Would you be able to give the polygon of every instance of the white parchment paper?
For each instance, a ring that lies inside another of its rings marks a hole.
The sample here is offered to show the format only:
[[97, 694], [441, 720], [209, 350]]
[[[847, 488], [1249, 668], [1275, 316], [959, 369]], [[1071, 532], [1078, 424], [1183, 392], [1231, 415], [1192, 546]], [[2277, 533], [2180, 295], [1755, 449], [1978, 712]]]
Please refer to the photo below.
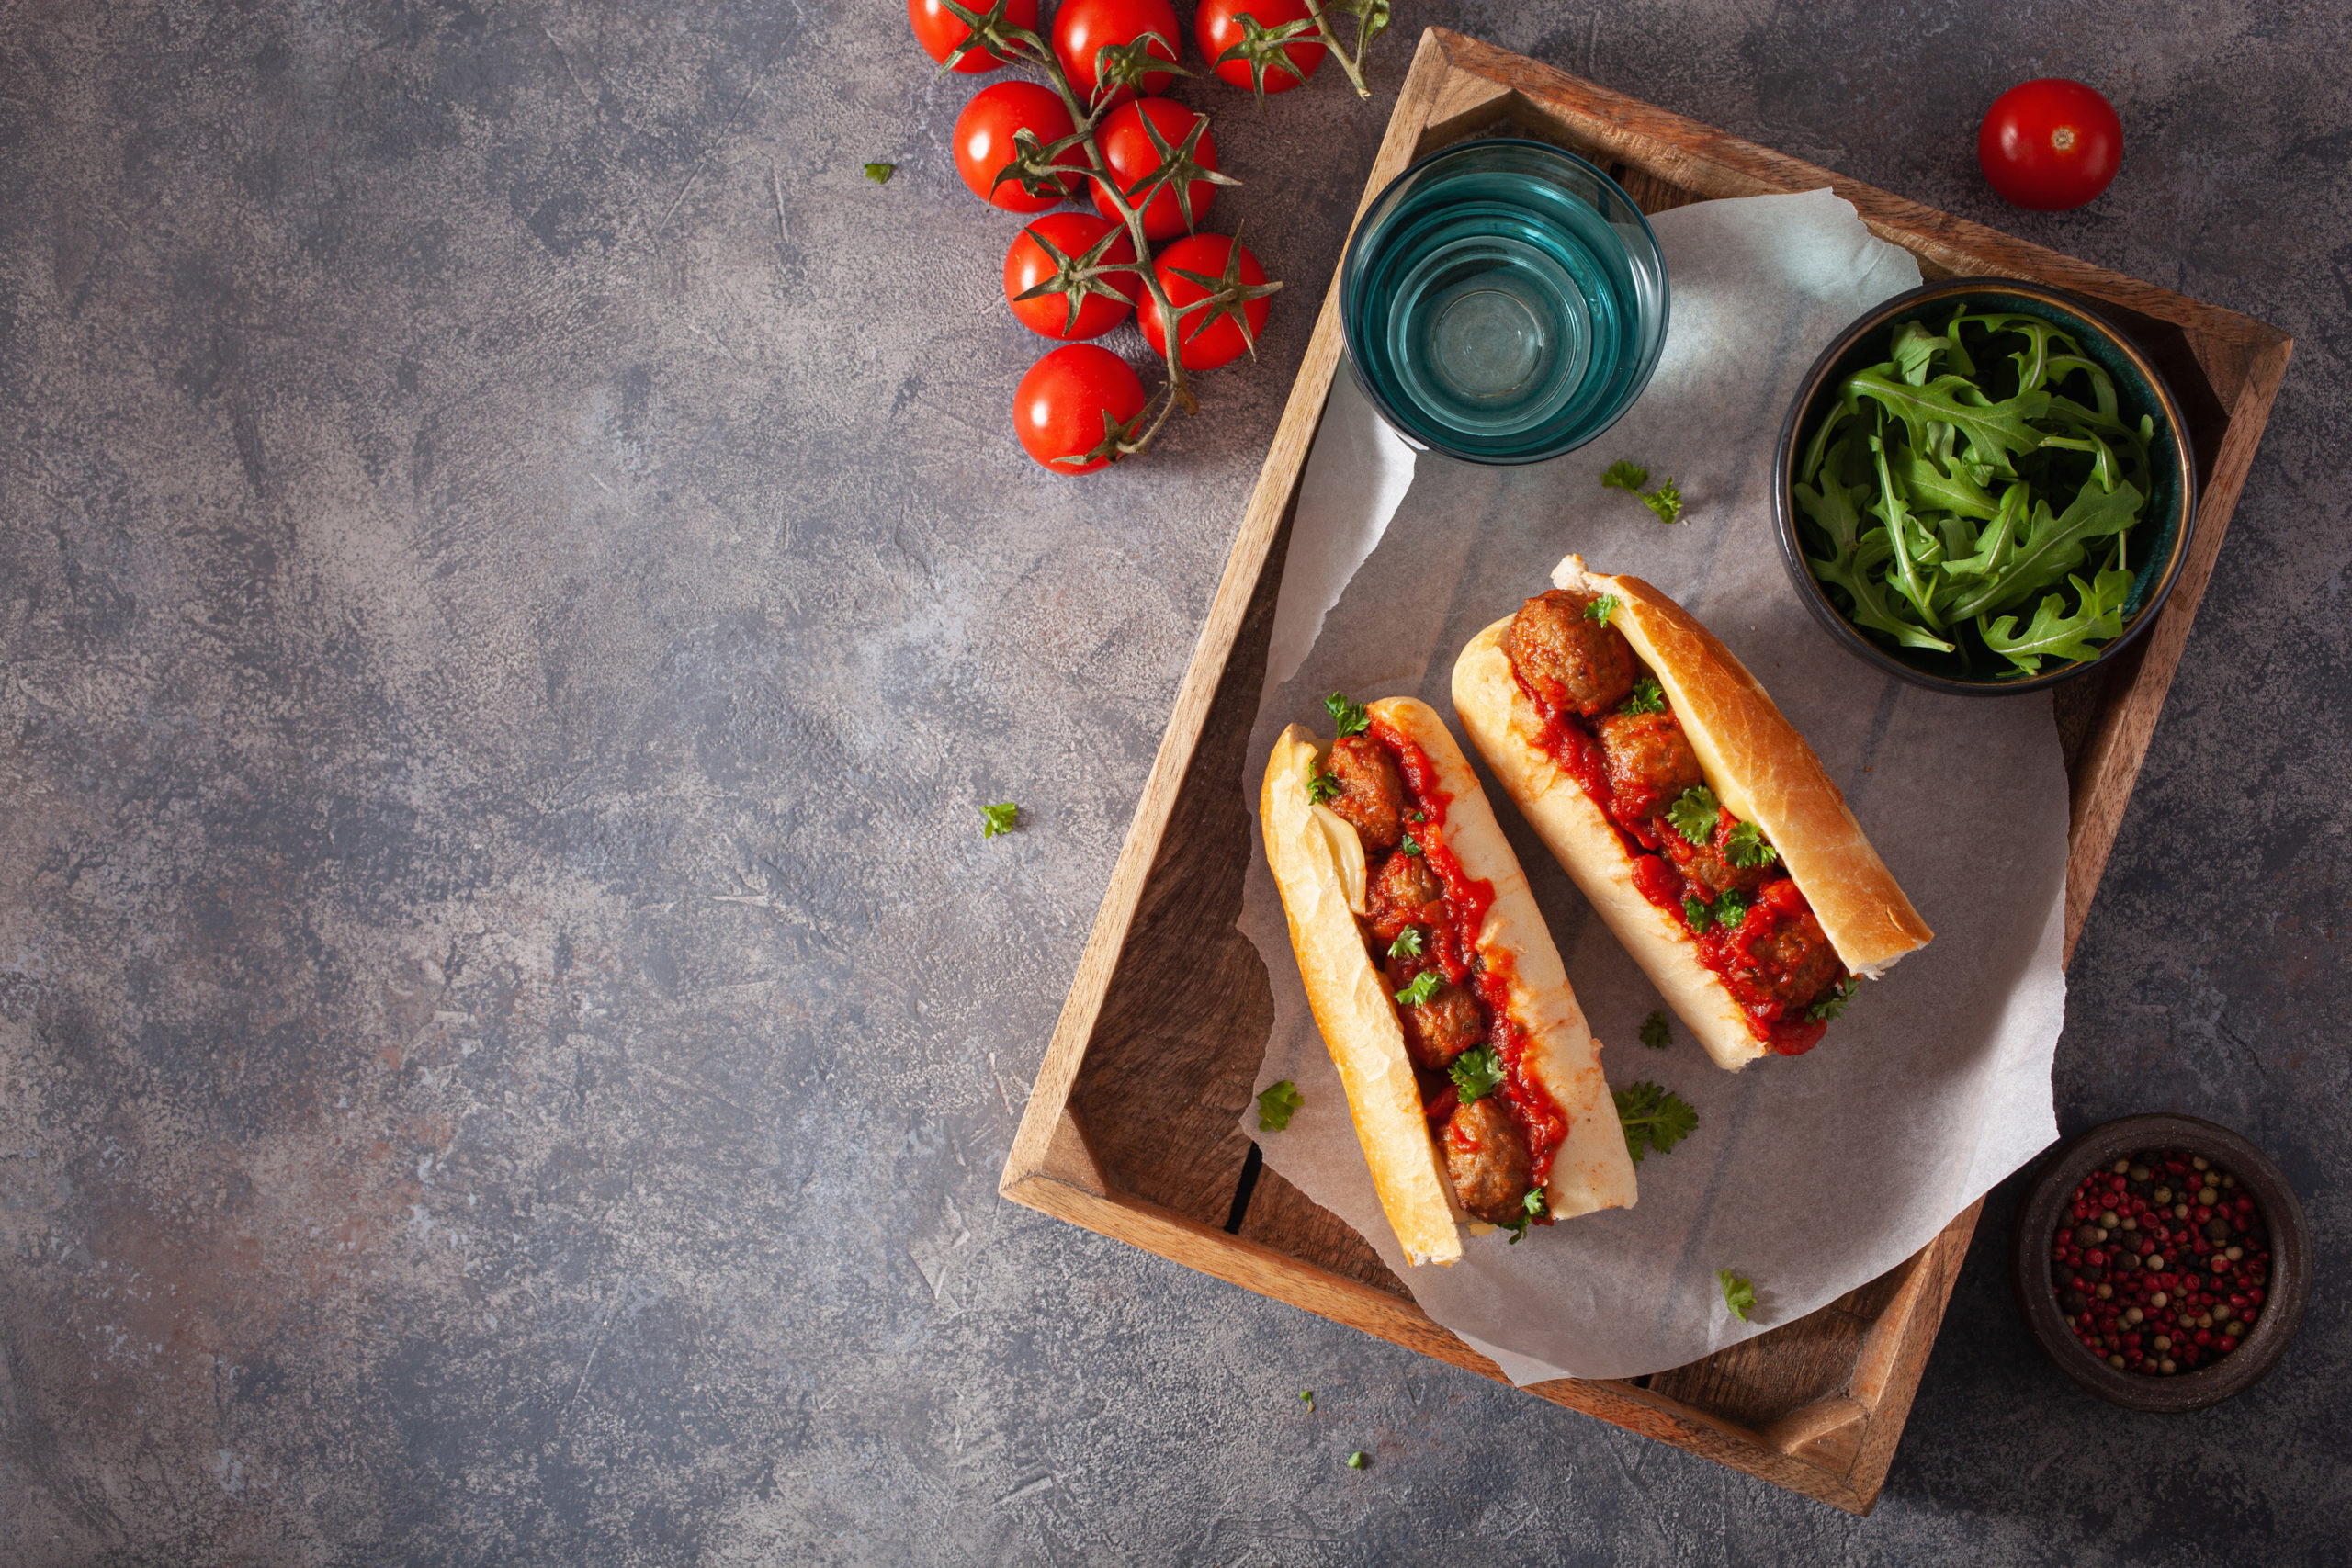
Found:
[[[1500, 793], [1486, 781], [1600, 1041], [1611, 1087], [1650, 1078], [1698, 1108], [1697, 1133], [1638, 1167], [1639, 1204], [1540, 1228], [1515, 1248], [1500, 1235], [1471, 1239], [1458, 1266], [1408, 1269], [1375, 1198], [1336, 1074], [1310, 1016], [1258, 835], [1240, 923], [1270, 967], [1276, 1016], [1256, 1087], [1293, 1079], [1306, 1102], [1283, 1133], [1261, 1133], [1251, 1108], [1242, 1122], [1271, 1167], [1368, 1237], [1432, 1316], [1494, 1358], [1515, 1381], [1637, 1375], [1672, 1368], [1810, 1312], [1894, 1267], [2056, 1135], [2049, 1071], [2064, 1013], [2063, 919], [2068, 798], [2047, 694], [1991, 700], [1939, 696], [1874, 673], [1814, 626], [1787, 581], [1772, 536], [1768, 474], [1780, 423], [1803, 372], [1853, 316], [1920, 280], [1911, 257], [1867, 234], [1848, 203], [1826, 192], [1696, 203], [1654, 219], [1673, 289], [1671, 330], [1658, 370], [1636, 408], [1594, 446], [1542, 466], [1489, 469], [1411, 451], [1385, 428], [1342, 368], [1310, 459], [1285, 569], [1263, 698], [1240, 784], [1252, 809], [1273, 738], [1293, 719], [1328, 731], [1321, 696], [1417, 694], [1453, 722], [1449, 678], [1455, 653], [1476, 632], [1543, 588], [1562, 555], [1646, 578], [1687, 606], [1742, 659], [1818, 754], [1937, 937], [1861, 993], [1814, 1053], [1723, 1072], [1678, 1023], [1669, 1050], [1643, 1048], [1636, 1030], [1660, 998]], [[1671, 528], [1597, 479], [1619, 457], [1679, 479], [1688, 521]], [[1717, 1268], [1752, 1278], [1758, 1307], [1744, 1325], [1721, 1304]]]

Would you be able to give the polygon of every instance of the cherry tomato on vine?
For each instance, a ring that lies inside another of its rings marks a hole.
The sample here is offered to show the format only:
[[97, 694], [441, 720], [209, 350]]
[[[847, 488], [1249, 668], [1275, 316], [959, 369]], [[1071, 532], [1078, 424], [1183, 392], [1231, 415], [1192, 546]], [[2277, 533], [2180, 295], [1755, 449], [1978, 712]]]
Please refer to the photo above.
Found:
[[[1235, 251], [1238, 251], [1237, 279], [1245, 286], [1264, 285], [1267, 275], [1252, 253], [1227, 236], [1198, 233], [1175, 242], [1160, 251], [1154, 261], [1153, 271], [1172, 307], [1179, 309], [1206, 298], [1213, 291], [1181, 275], [1180, 270], [1212, 278], [1223, 278]], [[1242, 309], [1250, 333], [1248, 341], [1232, 317], [1207, 308], [1181, 317], [1179, 362], [1186, 370], [1204, 370], [1223, 366], [1243, 353], [1262, 331], [1270, 310], [1269, 298], [1250, 299]], [[1158, 307], [1147, 299], [1139, 308], [1138, 323], [1154, 352], [1165, 359], [1167, 337]]]
[[2109, 100], [2087, 85], [2068, 79], [2046, 78], [2022, 83], [1996, 98], [1981, 124], [1977, 143], [1980, 166], [1997, 194], [2017, 206], [2039, 211], [2079, 209], [2107, 189], [2120, 167], [2123, 139], [2120, 120]]
[[[917, 41], [934, 62], [944, 62], [952, 52], [968, 39], [972, 29], [938, 0], [908, 0], [909, 17]], [[985, 49], [976, 49], [960, 59], [952, 69], [959, 73], [977, 73], [996, 70], [1008, 62]], [[1008, 0], [1006, 20], [1013, 25], [1034, 31], [1037, 26], [1038, 0]], [[965, 8], [985, 17], [993, 0], [972, 0]]]
[[[1146, 116], [1171, 150], [1178, 148], [1202, 116], [1172, 99], [1153, 96], [1124, 105], [1103, 117], [1095, 135], [1103, 157], [1122, 193], [1133, 198], [1137, 186], [1164, 162], [1145, 128]], [[1191, 223], [1187, 221], [1174, 181], [1155, 189], [1142, 214], [1146, 239], [1157, 242], [1184, 233], [1206, 219], [1217, 187], [1204, 178], [1181, 182], [1189, 192]], [[1204, 171], [1216, 172], [1219, 161], [1214, 139], [1204, 128], [1193, 152], [1193, 161]], [[1099, 180], [1093, 182], [1094, 205], [1105, 217], [1117, 220], [1115, 209]]]
[[1143, 411], [1147, 399], [1139, 378], [1126, 363], [1110, 351], [1091, 344], [1074, 344], [1048, 353], [1027, 372], [1017, 388], [1013, 408], [1015, 429], [1023, 447], [1035, 460], [1058, 474], [1094, 472], [1113, 460], [1108, 455], [1079, 462], [1060, 461], [1067, 457], [1082, 457], [1102, 445], [1106, 438], [1105, 417], [1123, 427]]
[[[1253, 87], [1253, 68], [1247, 59], [1218, 62], [1223, 53], [1245, 42], [1246, 33], [1238, 17], [1246, 13], [1269, 32], [1289, 23], [1307, 21], [1311, 16], [1304, 0], [1201, 0], [1194, 15], [1195, 39], [1204, 62], [1209, 62], [1218, 79], [1246, 91]], [[1283, 93], [1303, 85], [1320, 64], [1327, 51], [1321, 42], [1294, 40], [1277, 46], [1281, 55], [1286, 56], [1296, 75], [1270, 57], [1263, 70], [1263, 91], [1269, 95]]]
[[1042, 239], [1075, 264], [1107, 236], [1117, 234], [1098, 265], [1136, 260], [1133, 243], [1117, 224], [1086, 212], [1057, 212], [1035, 219], [1015, 238], [1005, 260], [1003, 279], [1007, 299], [1016, 318], [1031, 330], [1046, 336], [1071, 340], [1094, 338], [1118, 325], [1148, 293], [1137, 273], [1129, 270], [1104, 273], [1096, 281], [1125, 295], [1125, 301], [1091, 289], [1080, 293], [1075, 325], [1071, 325], [1069, 293], [1049, 294], [1024, 300], [1017, 296], [1057, 277], [1057, 264], [1038, 242]]
[[[1076, 179], [1067, 180], [1064, 195], [1035, 196], [1013, 179], [991, 186], [997, 174], [1018, 156], [1014, 135], [1025, 128], [1044, 145], [1073, 133], [1073, 124], [1058, 96], [1046, 87], [1027, 81], [1007, 81], [986, 86], [970, 100], [958, 117], [953, 135], [954, 156], [959, 175], [977, 197], [1001, 209], [1021, 213], [1043, 212], [1075, 193]], [[1056, 158], [1055, 163], [1085, 167], [1083, 149], [1073, 145]]]
[[[1052, 44], [1074, 91], [1081, 104], [1091, 102], [1097, 85], [1097, 51], [1103, 48], [1125, 46], [1149, 33], [1160, 39], [1147, 48], [1148, 56], [1174, 62], [1181, 33], [1170, 0], [1066, 0], [1054, 18]], [[1154, 72], [1143, 77], [1144, 93], [1154, 95], [1163, 92], [1172, 79], [1171, 73]], [[1109, 101], [1121, 104], [1136, 96], [1133, 89], [1123, 85], [1114, 90]]]

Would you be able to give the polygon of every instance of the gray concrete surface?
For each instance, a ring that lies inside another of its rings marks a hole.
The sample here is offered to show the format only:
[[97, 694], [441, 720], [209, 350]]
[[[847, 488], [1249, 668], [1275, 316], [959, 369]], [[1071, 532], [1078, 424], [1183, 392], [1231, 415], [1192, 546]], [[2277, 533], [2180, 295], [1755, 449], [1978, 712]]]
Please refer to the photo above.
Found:
[[[61, 1563], [1736, 1562], [2186, 1564], [2340, 1562], [2348, 1527], [2343, 1439], [2346, 1060], [2346, 424], [2352, 247], [2345, 14], [2312, 4], [2124, 5], [1403, 4], [1366, 107], [1325, 77], [1261, 113], [1197, 86], [1242, 189], [1218, 205], [1288, 280], [1261, 365], [1224, 372], [1152, 460], [1080, 482], [1045, 476], [1010, 441], [1009, 390], [1037, 348], [1001, 308], [997, 270], [1012, 226], [961, 190], [944, 141], [969, 84], [933, 80], [892, 0], [720, 6], [0, 5], [0, 1562]], [[2310, 1201], [2322, 1267], [2309, 1326], [2271, 1382], [2229, 1407], [2176, 1422], [2116, 1415], [2060, 1382], [2017, 1326], [1987, 1216], [1877, 1516], [1857, 1521], [999, 1201], [996, 1173], [1419, 27], [1452, 24], [1896, 190], [2268, 319], [2301, 343], [2081, 952], [2056, 1083], [2065, 1123], [2173, 1104], [2245, 1128], [2280, 1156]], [[2041, 218], [2004, 209], [1973, 172], [1973, 119], [2014, 79], [2079, 74], [2116, 97], [2130, 136], [2123, 178], [2086, 212]], [[1019, 834], [983, 844], [978, 807], [1023, 805]]]

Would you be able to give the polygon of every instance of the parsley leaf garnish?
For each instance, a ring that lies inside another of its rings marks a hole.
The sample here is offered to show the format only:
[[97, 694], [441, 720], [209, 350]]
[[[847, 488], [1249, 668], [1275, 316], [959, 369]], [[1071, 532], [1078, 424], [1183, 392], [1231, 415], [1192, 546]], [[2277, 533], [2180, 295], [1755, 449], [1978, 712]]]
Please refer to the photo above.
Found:
[[1655, 1050], [1668, 1049], [1671, 1043], [1671, 1034], [1669, 1023], [1663, 1010], [1653, 1010], [1640, 1027], [1638, 1038], [1643, 1045]]
[[1648, 482], [1648, 470], [1629, 461], [1620, 460], [1604, 472], [1600, 480], [1602, 487], [1620, 489], [1633, 494], [1656, 513], [1661, 523], [1671, 524], [1679, 522], [1682, 503], [1676, 479], [1670, 476], [1655, 491], [1643, 494], [1640, 488]]
[[1605, 626], [1622, 602], [1615, 594], [1604, 594], [1588, 605], [1585, 611], [1585, 618], [1596, 621]]
[[1423, 846], [1410, 835], [1407, 835], [1402, 838], [1399, 847], [1400, 852], [1413, 856], [1422, 856], [1425, 852]]
[[1806, 1018], [1812, 1021], [1825, 1021], [1841, 1017], [1847, 1004], [1859, 988], [1860, 983], [1860, 976], [1850, 976], [1817, 998], [1807, 1010]]
[[1342, 794], [1341, 787], [1336, 778], [1325, 773], [1316, 772], [1310, 777], [1308, 791], [1311, 803], [1320, 804]]
[[1387, 948], [1387, 956], [1394, 958], [1420, 955], [1424, 949], [1424, 940], [1419, 926], [1407, 926]]
[[1368, 713], [1365, 705], [1349, 702], [1342, 694], [1335, 693], [1326, 699], [1325, 705], [1335, 723], [1338, 736], [1344, 737], [1363, 732], [1368, 727]]
[[1714, 921], [1728, 931], [1736, 930], [1742, 924], [1751, 906], [1751, 899], [1736, 891], [1727, 891], [1720, 897], [1713, 906], [1713, 914]]
[[1510, 1244], [1514, 1246], [1525, 1238], [1532, 1224], [1548, 1214], [1548, 1203], [1543, 1188], [1534, 1186], [1522, 1201], [1522, 1213], [1519, 1217], [1501, 1227], [1511, 1232]]
[[1682, 904], [1686, 923], [1693, 935], [1703, 935], [1713, 921], [1713, 910], [1707, 903], [1693, 897], [1686, 896]]
[[1622, 715], [1631, 716], [1644, 714], [1662, 712], [1666, 706], [1661, 687], [1654, 678], [1643, 677], [1635, 684], [1633, 694], [1616, 710]]
[[1427, 1003], [1444, 984], [1444, 977], [1438, 970], [1424, 970], [1407, 986], [1395, 993], [1395, 999], [1401, 1006], [1419, 1006]]
[[1261, 1131], [1285, 1131], [1295, 1112], [1303, 1105], [1303, 1100], [1292, 1080], [1280, 1080], [1256, 1096], [1259, 1111], [1259, 1125]]
[[1720, 805], [1712, 791], [1702, 784], [1688, 788], [1667, 812], [1668, 818], [1686, 840], [1694, 845], [1702, 847], [1713, 843], [1720, 815]]
[[863, 174], [865, 178], [878, 185], [887, 184], [895, 172], [896, 165], [889, 163], [875, 162], [863, 164]]
[[983, 838], [987, 840], [1013, 830], [1017, 823], [1019, 808], [1015, 803], [1007, 802], [983, 807], [984, 826]]
[[1369, 1463], [1369, 1455], [1364, 1450], [1356, 1450], [1349, 1456], [1345, 1462], [1350, 1469], [1363, 1470]]
[[1504, 1075], [1503, 1064], [1492, 1047], [1481, 1045], [1464, 1051], [1451, 1066], [1450, 1074], [1461, 1102], [1469, 1103], [1493, 1093], [1500, 1087]]
[[1641, 1081], [1616, 1091], [1613, 1096], [1632, 1160], [1638, 1165], [1649, 1151], [1665, 1154], [1697, 1128], [1698, 1116], [1694, 1107], [1654, 1082]]
[[1756, 1303], [1752, 1281], [1747, 1278], [1734, 1275], [1729, 1269], [1718, 1269], [1716, 1274], [1726, 1309], [1740, 1321], [1747, 1322]]
[[1768, 866], [1779, 859], [1778, 851], [1763, 837], [1756, 823], [1745, 820], [1736, 822], [1726, 838], [1724, 848], [1725, 858], [1735, 866], [1745, 868]]

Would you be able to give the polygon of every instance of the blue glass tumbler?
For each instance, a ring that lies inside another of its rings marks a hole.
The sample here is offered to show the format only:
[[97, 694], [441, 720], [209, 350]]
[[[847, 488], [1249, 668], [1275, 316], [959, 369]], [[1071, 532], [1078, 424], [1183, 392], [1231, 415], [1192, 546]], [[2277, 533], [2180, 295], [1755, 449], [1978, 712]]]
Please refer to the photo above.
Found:
[[1514, 464], [1547, 459], [1589, 442], [1613, 423], [1642, 392], [1662, 352], [1668, 321], [1668, 284], [1657, 240], [1637, 207], [1602, 170], [1566, 151], [1533, 141], [1487, 138], [1445, 148], [1410, 166], [1375, 199], [1359, 225], [1341, 265], [1341, 318], [1350, 361], [1376, 408], [1410, 442], [1476, 463]]

